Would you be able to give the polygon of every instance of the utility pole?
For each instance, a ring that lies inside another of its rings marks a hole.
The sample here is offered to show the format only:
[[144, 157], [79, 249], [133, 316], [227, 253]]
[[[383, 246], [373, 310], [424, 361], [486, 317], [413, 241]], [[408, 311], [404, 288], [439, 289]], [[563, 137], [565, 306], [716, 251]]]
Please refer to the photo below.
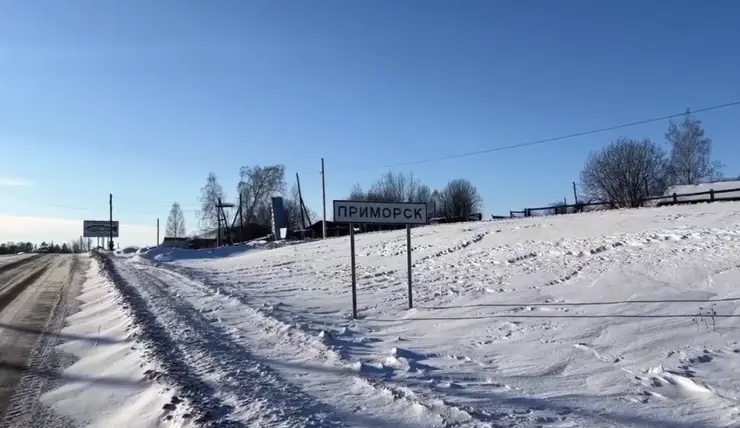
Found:
[[299, 200], [299, 208], [301, 219], [301, 229], [306, 229], [307, 225], [306, 227], [304, 208], [302, 197], [300, 182], [299, 175], [300, 174], [296, 173], [296, 178], [298, 190]]
[[326, 194], [325, 175], [324, 158], [321, 158], [321, 165], [322, 187], [322, 192], [323, 212], [322, 233], [323, 239], [327, 239], [326, 214]]
[[227, 235], [231, 245], [233, 244], [232, 235], [231, 237], [230, 228], [225, 213], [224, 208], [230, 208], [234, 207], [234, 203], [223, 203], [221, 199], [222, 198], [218, 198], [216, 207], [218, 216], [218, 228], [217, 245], [219, 246], [223, 244], [221, 237], [221, 227], [222, 215], [225, 234]]
[[574, 180], [572, 184], [573, 189], [574, 199], [576, 206], [578, 203], [578, 199], [577, 194], [576, 183]]
[[112, 194], [109, 194], [109, 215], [110, 213], [109, 222], [109, 234], [110, 232], [109, 249], [110, 251], [114, 251], [113, 232], [113, 198]]
[[160, 240], [159, 241], [160, 233], [160, 227], [159, 218], [157, 218], [156, 223], [157, 231], [156, 242], [156, 246], [159, 246]]
[[241, 190], [239, 193], [239, 207], [238, 211], [240, 219], [240, 243], [242, 243], [246, 242], [245, 236], [244, 225], [243, 204]]
[[219, 197], [216, 204], [217, 216], [217, 228], [216, 243], [216, 247], [219, 247], [221, 239], [220, 240], [221, 234], [221, 216], [220, 214], [221, 200]]

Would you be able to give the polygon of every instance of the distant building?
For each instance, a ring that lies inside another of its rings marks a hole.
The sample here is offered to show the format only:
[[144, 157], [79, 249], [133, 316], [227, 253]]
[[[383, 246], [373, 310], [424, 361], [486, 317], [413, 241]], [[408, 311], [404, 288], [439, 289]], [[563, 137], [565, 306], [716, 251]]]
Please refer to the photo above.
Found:
[[[263, 238], [270, 235], [272, 230], [267, 226], [261, 225], [254, 223], [245, 223], [243, 230], [240, 225], [227, 228], [225, 227], [220, 230], [221, 234], [220, 239], [223, 245], [227, 245], [232, 242], [237, 243], [251, 241], [259, 238]], [[195, 238], [212, 240], [215, 242], [218, 236], [218, 228], [192, 236]]]

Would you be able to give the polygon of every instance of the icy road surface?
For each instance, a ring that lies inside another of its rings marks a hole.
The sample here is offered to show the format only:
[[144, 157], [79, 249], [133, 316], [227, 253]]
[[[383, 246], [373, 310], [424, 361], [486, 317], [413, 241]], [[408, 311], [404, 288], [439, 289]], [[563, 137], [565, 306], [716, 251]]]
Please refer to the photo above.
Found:
[[153, 250], [144, 256], [114, 257], [110, 268], [147, 351], [142, 358], [157, 362], [161, 382], [185, 401], [171, 409], [171, 423], [217, 426], [486, 427], [614, 427], [691, 428], [740, 426], [740, 341], [737, 304], [740, 299], [740, 203], [713, 204], [426, 227], [413, 230], [415, 310], [406, 309], [405, 231], [357, 235], [359, 321], [351, 319], [348, 238], [338, 238], [267, 250], [256, 249], [217, 258], [218, 253]]

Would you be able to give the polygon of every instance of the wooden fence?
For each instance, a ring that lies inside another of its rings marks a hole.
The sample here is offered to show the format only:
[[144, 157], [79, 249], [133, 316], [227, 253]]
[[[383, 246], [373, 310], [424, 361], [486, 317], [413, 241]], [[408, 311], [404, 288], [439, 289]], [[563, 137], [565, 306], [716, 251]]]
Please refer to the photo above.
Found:
[[[675, 193], [668, 195], [655, 196], [635, 201], [618, 201], [581, 203], [568, 205], [563, 205], [529, 208], [525, 208], [521, 211], [510, 211], [510, 218], [539, 216], [542, 215], [552, 215], [571, 214], [575, 213], [633, 207], [677, 205], [734, 201], [740, 201], [740, 196], [722, 196], [732, 193], [740, 193], [740, 188], [718, 190], [710, 189], [710, 191], [679, 194]], [[701, 196], [707, 196], [702, 199]], [[539, 212], [543, 214], [536, 214]]]

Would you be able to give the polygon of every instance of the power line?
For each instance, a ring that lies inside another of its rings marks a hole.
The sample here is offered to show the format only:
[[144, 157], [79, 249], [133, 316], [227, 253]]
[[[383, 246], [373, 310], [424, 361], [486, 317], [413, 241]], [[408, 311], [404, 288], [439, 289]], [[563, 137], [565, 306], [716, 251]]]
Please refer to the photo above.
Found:
[[[610, 131], [667, 120], [685, 115], [685, 112], [671, 114], [644, 120], [637, 121], [603, 128], [596, 129], [555, 137], [522, 143], [468, 152], [418, 160], [390, 164], [379, 167], [372, 167], [356, 169], [348, 172], [355, 172], [383, 168], [389, 168], [435, 162], [478, 155], [502, 151], [543, 144]], [[712, 106], [690, 111], [691, 114], [711, 111], [740, 105], [740, 100], [724, 104]]]

